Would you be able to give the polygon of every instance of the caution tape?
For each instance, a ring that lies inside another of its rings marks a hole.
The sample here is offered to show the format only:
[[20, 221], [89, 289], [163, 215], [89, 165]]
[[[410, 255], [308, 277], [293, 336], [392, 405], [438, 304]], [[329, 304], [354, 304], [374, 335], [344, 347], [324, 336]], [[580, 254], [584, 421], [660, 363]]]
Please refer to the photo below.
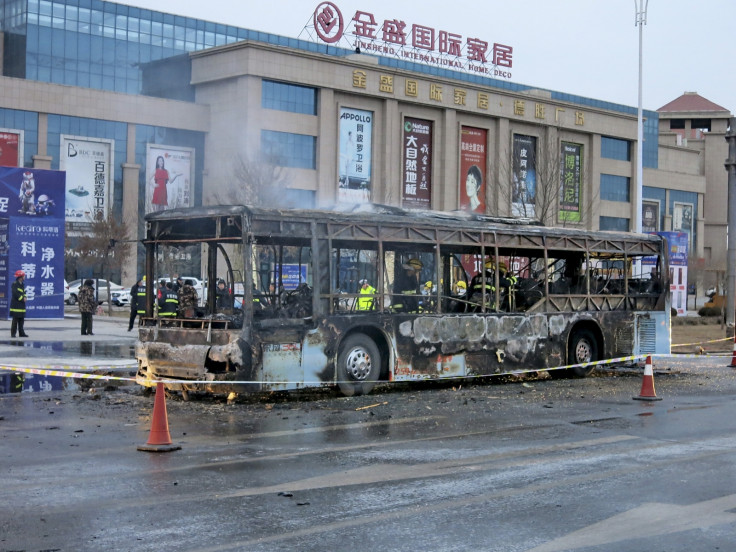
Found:
[[[48, 365], [44, 367], [35, 367], [16, 365], [0, 365], [0, 371], [17, 372], [36, 375], [82, 379], [137, 382], [143, 385], [153, 385], [159, 383], [171, 385], [260, 385], [268, 382], [253, 380], [213, 380], [149, 379], [140, 379], [133, 377], [117, 376], [74, 371], [69, 368], [83, 369], [106, 370], [133, 369], [135, 364], [123, 365]], [[561, 366], [524, 369], [513, 369], [503, 373], [467, 375], [463, 376], [454, 375], [435, 377], [430, 376], [406, 380], [380, 381], [381, 384], [394, 383], [405, 383], [413, 381], [435, 381], [465, 379], [474, 379], [534, 373], [545, 371], [566, 370], [577, 368], [585, 368], [615, 364], [630, 363], [643, 360], [648, 357], [657, 358], [695, 358], [702, 359], [710, 357], [730, 356], [732, 353], [712, 354], [679, 354], [675, 355], [663, 353], [659, 354], [642, 354]], [[308, 387], [313, 386], [317, 387], [343, 383], [357, 383], [353, 380], [344, 382], [336, 381], [279, 381], [278, 385], [294, 385]]]
[[713, 340], [697, 342], [697, 343], [675, 344], [671, 345], [671, 347], [677, 347], [692, 346], [706, 344], [711, 343], [715, 343], [725, 341], [733, 341], [734, 338], [730, 337], [725, 337], [727, 338], [722, 338]]

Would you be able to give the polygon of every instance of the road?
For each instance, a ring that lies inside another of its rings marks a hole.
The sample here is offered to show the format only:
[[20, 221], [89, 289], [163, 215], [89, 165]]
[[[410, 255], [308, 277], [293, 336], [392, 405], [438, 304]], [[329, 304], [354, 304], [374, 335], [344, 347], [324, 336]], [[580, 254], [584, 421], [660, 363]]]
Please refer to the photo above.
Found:
[[[44, 392], [0, 396], [0, 454], [4, 475], [0, 493], [0, 551], [189, 550], [193, 551], [384, 550], [584, 552], [730, 550], [736, 549], [736, 440], [733, 429], [736, 374], [728, 357], [655, 359], [654, 381], [659, 402], [631, 400], [641, 392], [641, 369], [601, 370], [587, 379], [512, 378], [480, 382], [382, 386], [369, 396], [345, 398], [332, 391], [247, 396], [232, 400], [203, 398], [186, 402], [173, 395], [166, 401], [172, 441], [183, 448], [169, 453], [144, 453], [135, 448], [149, 437], [153, 399], [134, 386], [105, 387], [104, 381]], [[106, 345], [125, 344], [128, 336], [99, 326]]]

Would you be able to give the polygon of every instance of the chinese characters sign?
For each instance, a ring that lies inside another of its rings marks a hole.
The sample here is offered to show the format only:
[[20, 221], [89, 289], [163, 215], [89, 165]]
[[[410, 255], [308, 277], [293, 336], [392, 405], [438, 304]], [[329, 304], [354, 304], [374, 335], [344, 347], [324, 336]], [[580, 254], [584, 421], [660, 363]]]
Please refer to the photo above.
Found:
[[61, 135], [61, 144], [60, 168], [67, 172], [67, 181], [65, 217], [67, 222], [74, 223], [90, 223], [94, 220], [106, 219], [109, 208], [112, 191], [113, 142], [111, 140], [80, 138]]
[[563, 142], [561, 145], [561, 180], [558, 217], [559, 221], [577, 222], [581, 222], [581, 189], [582, 167], [582, 145]]
[[460, 208], [467, 211], [485, 213], [486, 179], [486, 156], [487, 130], [469, 127], [461, 127], [460, 152], [460, 172], [462, 180], [459, 187], [460, 191]]
[[537, 176], [536, 171], [536, 137], [514, 134], [513, 140], [511, 207], [513, 216], [535, 218]]
[[340, 141], [338, 173], [338, 202], [361, 203], [371, 202], [371, 164], [372, 160], [371, 149], [373, 112], [347, 108], [341, 108], [339, 122], [339, 133]]
[[146, 156], [146, 182], [145, 213], [168, 209], [188, 207], [193, 206], [194, 149], [148, 144]]
[[659, 216], [660, 203], [658, 201], [654, 202], [642, 201], [642, 233], [650, 233], [657, 232], [659, 229], [660, 214]]
[[61, 171], [0, 167], [0, 241], [0, 279], [2, 292], [0, 296], [0, 313], [8, 317], [10, 290], [16, 269], [26, 272], [25, 284], [26, 298], [26, 318], [63, 318], [64, 244], [65, 173]]
[[432, 131], [432, 122], [424, 120], [406, 117], [404, 121], [404, 125], [402, 137], [403, 151], [402, 184], [402, 206], [407, 208], [430, 209], [431, 205]]
[[313, 28], [319, 40], [329, 44], [336, 44], [345, 39], [350, 48], [422, 63], [494, 77], [511, 78], [511, 70], [513, 63], [513, 47], [497, 43], [476, 37], [467, 37], [448, 30], [435, 28], [394, 18], [379, 19], [371, 12], [357, 10], [349, 21], [334, 2], [321, 2], [313, 12]]

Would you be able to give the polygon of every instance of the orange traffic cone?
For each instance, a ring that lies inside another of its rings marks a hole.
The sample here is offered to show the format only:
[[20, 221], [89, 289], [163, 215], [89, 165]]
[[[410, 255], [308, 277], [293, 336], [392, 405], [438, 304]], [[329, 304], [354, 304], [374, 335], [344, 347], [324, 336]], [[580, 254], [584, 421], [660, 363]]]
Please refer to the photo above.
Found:
[[734, 339], [733, 347], [732, 360], [730, 366], [731, 367], [736, 367], [736, 334], [735, 332]]
[[181, 446], [173, 445], [169, 432], [165, 399], [165, 392], [163, 382], [158, 382], [156, 389], [153, 414], [149, 438], [146, 444], [137, 446], [137, 449], [142, 451], [157, 452], [167, 452], [181, 449]]
[[663, 400], [657, 397], [655, 391], [651, 356], [647, 356], [645, 366], [644, 373], [640, 395], [632, 398], [636, 400], [654, 401]]

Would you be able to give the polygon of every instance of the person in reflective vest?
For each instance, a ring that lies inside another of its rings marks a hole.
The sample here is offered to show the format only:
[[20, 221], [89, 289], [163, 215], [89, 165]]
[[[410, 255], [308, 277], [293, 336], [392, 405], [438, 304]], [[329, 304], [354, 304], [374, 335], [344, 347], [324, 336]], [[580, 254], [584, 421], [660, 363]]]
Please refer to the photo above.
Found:
[[174, 290], [171, 282], [166, 282], [164, 286], [159, 290], [157, 299], [158, 305], [158, 316], [164, 318], [173, 318], [177, 316], [179, 304], [178, 295]]
[[502, 292], [501, 305], [501, 310], [506, 311], [515, 310], [515, 289], [519, 279], [513, 275], [508, 273], [507, 265], [502, 261], [499, 264], [499, 284]]
[[141, 282], [138, 286], [136, 297], [136, 305], [137, 313], [139, 317], [145, 316], [146, 312], [146, 287], [147, 283], [144, 275]]
[[[139, 302], [138, 293], [141, 286], [144, 286], [143, 282], [143, 278], [139, 278], [136, 282], [132, 287], [130, 291], [130, 296], [131, 300], [130, 305], [130, 314], [128, 331], [132, 331], [135, 319], [138, 314], [138, 306]], [[145, 296], [143, 302], [145, 302]]]
[[26, 295], [24, 285], [25, 272], [22, 270], [15, 271], [15, 280], [11, 287], [10, 314], [12, 318], [11, 327], [11, 337], [15, 339], [16, 333], [21, 337], [28, 337], [24, 330], [24, 320], [26, 312]]
[[360, 296], [357, 301], [357, 310], [366, 311], [375, 309], [375, 299], [376, 289], [370, 285], [366, 279], [361, 279], [359, 283], [361, 287], [359, 292]]

